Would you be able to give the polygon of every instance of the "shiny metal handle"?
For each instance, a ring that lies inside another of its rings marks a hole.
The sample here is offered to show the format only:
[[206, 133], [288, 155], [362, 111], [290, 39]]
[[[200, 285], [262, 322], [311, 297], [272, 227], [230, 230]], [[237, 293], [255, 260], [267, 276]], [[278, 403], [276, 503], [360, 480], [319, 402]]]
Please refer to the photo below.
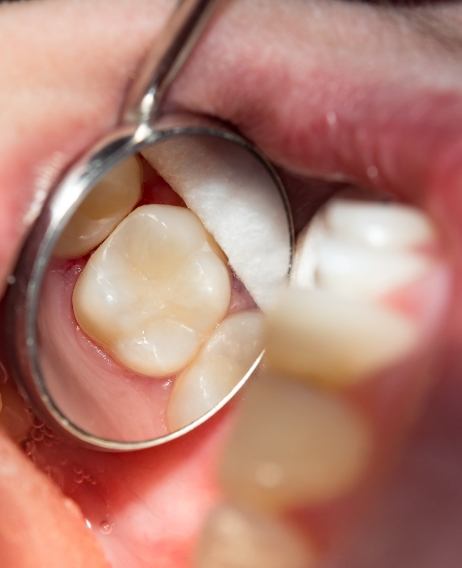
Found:
[[138, 77], [134, 82], [127, 96], [122, 112], [121, 122], [125, 124], [145, 124], [152, 120], [157, 112], [164, 95], [194, 47], [215, 6], [218, 4], [219, 0], [183, 0], [180, 5], [175, 11], [157, 39], [153, 49], [142, 67]]

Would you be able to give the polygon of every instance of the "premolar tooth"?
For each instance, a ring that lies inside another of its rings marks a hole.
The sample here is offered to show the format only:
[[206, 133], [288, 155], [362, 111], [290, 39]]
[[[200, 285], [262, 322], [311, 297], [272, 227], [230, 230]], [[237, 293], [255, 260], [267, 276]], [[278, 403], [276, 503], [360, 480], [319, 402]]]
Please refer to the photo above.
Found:
[[168, 422], [170, 430], [176, 430], [194, 421], [216, 406], [249, 371], [263, 348], [263, 315], [257, 311], [244, 311], [229, 316], [220, 324], [201, 351], [196, 360], [176, 378], [168, 409]]
[[274, 376], [261, 375], [255, 382], [251, 383], [241, 406], [236, 425], [224, 454], [221, 471], [221, 479], [226, 492], [234, 501], [244, 506], [274, 512], [310, 504], [322, 503], [338, 496], [350, 489], [364, 473], [369, 461], [371, 445], [371, 434], [365, 421], [348, 403], [328, 393], [309, 389], [301, 383]]
[[412, 207], [394, 203], [383, 203], [363, 202], [355, 200], [335, 199], [325, 208], [325, 223], [329, 230], [341, 238], [348, 238], [362, 244], [370, 246], [391, 249], [397, 249], [410, 248], [430, 243], [435, 240], [435, 231], [433, 225], [424, 214]]
[[260, 308], [265, 308], [272, 303], [275, 290], [286, 278], [289, 270], [291, 254], [291, 228], [284, 202], [271, 177], [259, 161], [246, 150], [225, 140], [203, 136], [189, 137], [185, 136], [168, 140], [144, 150], [143, 154], [146, 159], [184, 200], [189, 208], [194, 211], [228, 257], [230, 265]]
[[410, 319], [379, 305], [346, 299], [325, 291], [292, 288], [283, 292], [268, 317], [266, 349], [268, 362], [278, 371], [299, 377], [304, 380], [339, 385], [356, 383], [398, 360], [412, 350], [418, 339], [418, 330]]
[[74, 314], [84, 332], [118, 361], [134, 371], [151, 376], [166, 376], [182, 369], [195, 355], [204, 339], [226, 314], [230, 299], [230, 277], [226, 266], [209, 245], [207, 233], [197, 217], [186, 208], [164, 205], [146, 205], [136, 209], [121, 223], [91, 257], [77, 281], [73, 296]]
[[88, 253], [101, 243], [117, 225], [135, 206], [141, 195], [141, 167], [139, 161], [136, 157], [129, 157], [110, 171], [99, 181], [76, 211], [62, 234], [54, 252], [56, 256], [66, 258], [78, 258]]
[[292, 527], [279, 520], [242, 510], [235, 507], [224, 505], [214, 511], [208, 519], [199, 543], [196, 568], [309, 568], [314, 565], [315, 555], [312, 544], [295, 531]]

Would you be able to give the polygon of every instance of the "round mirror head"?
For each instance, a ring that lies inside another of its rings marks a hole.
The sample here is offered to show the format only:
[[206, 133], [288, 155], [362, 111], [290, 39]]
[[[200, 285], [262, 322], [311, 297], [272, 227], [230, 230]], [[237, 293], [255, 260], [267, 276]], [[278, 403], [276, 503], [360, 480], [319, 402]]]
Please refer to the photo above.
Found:
[[132, 449], [159, 444], [184, 434], [217, 412], [251, 376], [263, 353], [263, 314], [290, 269], [293, 236], [291, 218], [282, 186], [269, 164], [240, 137], [227, 131], [195, 126], [155, 129], [140, 143], [133, 136], [111, 141], [75, 169], [51, 196], [25, 248], [23, 263], [30, 258], [34, 240], [35, 252], [26, 280], [20, 270], [17, 278], [27, 305], [17, 337], [23, 332], [29, 364], [17, 363], [25, 392], [64, 428], [85, 442], [110, 449]]

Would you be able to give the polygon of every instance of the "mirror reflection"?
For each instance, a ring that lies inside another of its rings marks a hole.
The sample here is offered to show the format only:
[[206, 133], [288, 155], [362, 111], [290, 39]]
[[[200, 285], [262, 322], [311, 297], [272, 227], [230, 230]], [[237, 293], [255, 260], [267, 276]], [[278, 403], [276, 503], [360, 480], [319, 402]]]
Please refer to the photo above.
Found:
[[153, 439], [180, 430], [215, 409], [253, 371], [263, 348], [262, 313], [289, 270], [291, 249], [290, 223], [283, 195], [267, 167], [250, 151], [225, 139], [183, 134], [163, 140], [118, 164], [94, 186], [65, 228], [55, 248], [43, 286], [38, 326], [42, 372], [53, 403], [77, 426], [89, 434], [113, 440], [134, 441]]

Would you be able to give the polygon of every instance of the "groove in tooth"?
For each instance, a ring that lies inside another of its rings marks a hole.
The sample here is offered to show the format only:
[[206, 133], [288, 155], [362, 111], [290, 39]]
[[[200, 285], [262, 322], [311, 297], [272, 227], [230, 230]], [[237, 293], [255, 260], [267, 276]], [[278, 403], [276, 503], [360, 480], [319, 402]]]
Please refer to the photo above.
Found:
[[184, 200], [188, 207], [194, 211], [228, 257], [230, 265], [259, 307], [264, 309], [272, 303], [275, 290], [285, 281], [289, 270], [291, 251], [291, 230], [285, 205], [272, 179], [259, 161], [246, 150], [225, 140], [207, 137], [189, 137], [185, 136], [162, 142], [142, 151], [146, 159]]
[[431, 257], [411, 248], [431, 244], [435, 239], [434, 229], [424, 215], [410, 207], [392, 204], [365, 203], [351, 200], [333, 199], [319, 212], [299, 236], [296, 247], [291, 282], [300, 287], [319, 288], [354, 298], [376, 298], [417, 280], [429, 270], [432, 264]]
[[364, 474], [369, 461], [371, 445], [371, 434], [365, 421], [347, 402], [322, 391], [311, 390], [302, 384], [277, 377], [260, 375], [255, 382], [251, 383], [241, 406], [236, 425], [225, 452], [221, 468], [221, 479], [226, 493], [237, 503], [245, 507], [251, 506], [259, 510], [273, 512], [282, 511], [305, 504], [319, 504], [335, 498], [349, 490]]
[[84, 200], [72, 217], [62, 234], [54, 251], [55, 256], [63, 258], [77, 258], [83, 256], [92, 250], [102, 242], [125, 216], [134, 208], [141, 196], [141, 166], [138, 159], [133, 156], [123, 161], [108, 172], [95, 186]]
[[73, 292], [73, 306], [77, 321], [85, 333], [118, 361], [130, 369], [149, 376], [167, 376], [181, 370], [193, 357], [206, 337], [225, 315], [230, 301], [230, 277], [226, 266], [209, 245], [207, 233], [197, 217], [186, 208], [164, 205], [145, 205], [132, 212], [93, 254], [80, 275]]
[[0, 425], [12, 439], [18, 442], [25, 440], [32, 426], [32, 418], [23, 399], [11, 384], [8, 382], [0, 387]]
[[216, 406], [248, 372], [263, 349], [263, 315], [259, 312], [254, 310], [240, 312], [227, 317], [217, 328], [193, 363], [175, 379], [175, 383], [168, 406], [168, 422], [170, 430], [174, 431], [194, 421]]
[[410, 319], [379, 305], [342, 298], [328, 292], [317, 290], [290, 288], [284, 291], [268, 316], [266, 335], [266, 347], [267, 359], [272, 368], [307, 381], [331, 385], [353, 384], [392, 364], [410, 352], [417, 342], [418, 330]]
[[308, 539], [304, 538], [289, 525], [279, 520], [253, 513], [228, 505], [224, 505], [212, 512], [208, 519], [199, 543], [196, 568], [309, 568], [314, 565], [315, 557], [313, 546]]
[[435, 237], [434, 227], [427, 217], [415, 208], [409, 206], [393, 203], [374, 203], [340, 199], [335, 199], [327, 207], [325, 211], [325, 223], [329, 230], [341, 237], [348, 238], [365, 245], [390, 249], [397, 249], [410, 248], [434, 241]]

